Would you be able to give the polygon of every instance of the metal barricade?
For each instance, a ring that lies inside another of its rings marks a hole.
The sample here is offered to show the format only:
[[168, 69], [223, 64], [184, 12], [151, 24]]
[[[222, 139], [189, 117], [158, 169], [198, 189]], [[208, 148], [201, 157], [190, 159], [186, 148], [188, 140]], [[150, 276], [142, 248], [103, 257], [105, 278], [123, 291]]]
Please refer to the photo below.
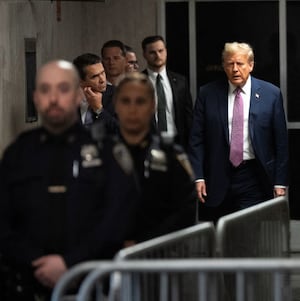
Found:
[[[289, 211], [287, 197], [279, 197], [274, 199], [267, 201], [246, 209], [224, 216], [218, 221], [216, 233], [216, 241], [217, 253], [219, 257], [241, 258], [246, 257], [257, 258], [266, 257], [264, 258], [278, 257], [282, 258], [289, 257], [290, 246]], [[273, 300], [269, 293], [269, 287], [271, 284], [270, 276], [262, 273], [258, 275], [250, 275], [256, 280], [252, 282], [255, 287], [255, 300], [260, 300], [264, 301]], [[232, 292], [235, 280], [230, 277], [225, 277], [224, 282], [227, 291]], [[289, 288], [286, 284], [286, 294], [289, 295]], [[228, 300], [233, 297], [227, 294]], [[286, 282], [289, 282], [286, 275]]]
[[[146, 241], [133, 246], [120, 250], [115, 257], [116, 261], [138, 259], [162, 259], [207, 258], [211, 258], [215, 256], [215, 228], [212, 222], [205, 222], [181, 230]], [[176, 290], [174, 285], [173, 290], [170, 294], [170, 300], [173, 300], [174, 296], [181, 296], [181, 299], [192, 301], [195, 299], [195, 292], [188, 289], [191, 286], [196, 285], [196, 278], [187, 272], [177, 275], [172, 275], [172, 281], [178, 284]], [[154, 301], [158, 300], [158, 295], [160, 284], [156, 275], [147, 274], [141, 278], [143, 289], [135, 300], [141, 300]], [[121, 279], [121, 273], [114, 273], [111, 278], [109, 300], [121, 300], [121, 285], [127, 286], [126, 279]]]
[[[215, 227], [211, 222], [206, 222], [149, 240], [121, 250], [115, 255], [115, 261], [120, 261], [137, 258], [144, 259], [193, 258], [206, 258], [215, 256]], [[75, 300], [77, 292], [73, 289], [74, 283], [78, 285], [79, 281], [89, 272], [93, 269], [97, 267], [97, 261], [95, 262], [89, 262], [77, 265], [70, 270], [67, 274], [56, 286], [54, 291], [52, 300], [64, 300], [67, 298]], [[120, 298], [119, 293], [121, 289], [121, 285], [126, 287], [126, 277], [121, 277], [120, 273], [114, 273], [111, 278], [110, 286], [110, 290], [109, 298], [105, 293], [103, 288], [103, 295], [111, 300], [117, 300]], [[156, 298], [156, 293], [158, 289], [155, 275], [146, 275], [143, 279], [144, 287], [143, 294], [145, 297], [150, 290], [150, 298]], [[186, 275], [173, 275], [173, 282], [180, 282], [179, 288], [187, 287], [183, 283], [187, 282], [192, 286], [193, 280]], [[98, 288], [96, 293], [99, 295], [102, 289]], [[178, 292], [173, 292], [173, 294], [178, 294]]]
[[214, 257], [215, 253], [215, 228], [212, 222], [204, 222], [199, 224], [161, 236], [121, 250], [115, 255], [115, 260], [140, 259], [162, 259], [166, 258], [170, 259], [175, 258], [193, 258]]
[[[109, 296], [102, 286], [102, 281], [98, 281], [97, 277], [106, 271], [101, 269], [105, 267], [101, 262], [88, 263], [74, 267], [62, 277], [54, 291], [52, 301], [65, 300], [63, 297], [78, 277], [82, 280], [83, 275], [88, 274], [81, 284], [79, 293], [73, 296], [76, 300], [90, 300], [85, 287], [92, 285], [96, 300], [122, 301], [145, 301], [160, 300], [169, 301], [186, 300], [190, 301], [199, 300], [211, 301], [222, 300], [268, 301], [291, 300], [289, 272], [299, 268], [299, 261], [295, 260], [277, 258], [289, 257], [289, 211], [286, 197], [280, 197], [237, 212], [223, 217], [219, 220], [216, 232], [212, 223], [204, 223], [138, 244], [120, 251], [115, 258], [115, 263], [104, 263], [110, 265], [111, 279]], [[222, 258], [216, 259], [211, 258], [215, 253]], [[246, 257], [249, 259], [233, 259], [232, 257]]]
[[[222, 273], [235, 275], [236, 280], [234, 301], [257, 301], [256, 296], [255, 287], [253, 284], [253, 277], [247, 277], [252, 274], [268, 273], [271, 279], [270, 292], [273, 301], [287, 301], [291, 300], [286, 297], [283, 288], [285, 284], [285, 279], [284, 275], [287, 273], [300, 273], [300, 259], [277, 259], [263, 258], [249, 259], [245, 258], [241, 259], [230, 259], [202, 259], [194, 260], [188, 259], [166, 260], [138, 260], [107, 262], [98, 262], [93, 269], [82, 282], [77, 296], [75, 301], [100, 300], [106, 300], [104, 295], [101, 292], [101, 286], [108, 275], [118, 272], [127, 278], [127, 287], [122, 287], [121, 301], [143, 300], [140, 293], [143, 289], [140, 279], [141, 275], [150, 273], [155, 274], [160, 282], [160, 288], [157, 301], [165, 301], [170, 300], [170, 294], [176, 285], [171, 279], [172, 275], [188, 272], [194, 274], [198, 285], [188, 287], [195, 292], [198, 301], [206, 301], [225, 300], [219, 295], [222, 290], [217, 281], [208, 284], [212, 278], [211, 276]], [[56, 287], [53, 294], [52, 301], [59, 301], [56, 292], [59, 287]], [[173, 296], [172, 301], [187, 301], [179, 296]], [[64, 274], [62, 281], [67, 277]], [[96, 296], [93, 294], [97, 292]]]

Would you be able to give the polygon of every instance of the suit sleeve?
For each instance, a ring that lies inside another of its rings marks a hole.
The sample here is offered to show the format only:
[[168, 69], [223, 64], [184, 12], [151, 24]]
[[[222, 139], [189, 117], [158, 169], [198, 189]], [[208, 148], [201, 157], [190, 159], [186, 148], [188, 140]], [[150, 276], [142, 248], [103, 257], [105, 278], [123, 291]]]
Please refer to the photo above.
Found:
[[275, 103], [274, 111], [273, 126], [274, 130], [275, 150], [275, 156], [276, 160], [275, 167], [275, 172], [274, 185], [281, 185], [288, 186], [288, 137], [286, 123], [285, 115], [283, 105], [283, 101], [281, 92], [280, 91], [278, 97]]
[[200, 89], [197, 97], [193, 114], [193, 119], [190, 137], [189, 144], [189, 156], [192, 166], [194, 170], [196, 180], [197, 179], [204, 179], [203, 161], [204, 151], [204, 108], [203, 99], [201, 98], [201, 94]]
[[185, 79], [185, 119], [186, 134], [187, 140], [186, 145], [188, 145], [188, 141], [190, 134], [192, 125], [193, 117], [193, 103], [192, 98], [188, 84], [187, 80]]

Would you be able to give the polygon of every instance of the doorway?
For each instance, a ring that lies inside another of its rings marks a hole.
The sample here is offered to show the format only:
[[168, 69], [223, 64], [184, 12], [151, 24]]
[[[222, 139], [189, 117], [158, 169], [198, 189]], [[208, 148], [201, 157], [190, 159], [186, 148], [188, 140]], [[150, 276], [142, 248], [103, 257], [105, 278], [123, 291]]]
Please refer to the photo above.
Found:
[[299, 153], [300, 149], [300, 92], [298, 80], [300, 72], [299, 46], [300, 42], [300, 23], [296, 20], [300, 13], [300, 2], [293, 0], [275, 0], [264, 1], [258, 0], [244, 1], [196, 0], [176, 1], [162, 0], [159, 9], [160, 17], [158, 27], [160, 34], [165, 36], [168, 48], [168, 67], [172, 70], [184, 74], [190, 81], [191, 92], [195, 100], [199, 86], [224, 75], [221, 64], [221, 53], [225, 42], [232, 41], [248, 42], [254, 48], [255, 58], [255, 67], [252, 75], [271, 82], [280, 87], [283, 94], [288, 126], [290, 153], [290, 177], [289, 194], [291, 219], [300, 219], [300, 203], [297, 198], [300, 193], [300, 174], [298, 170], [300, 163]]

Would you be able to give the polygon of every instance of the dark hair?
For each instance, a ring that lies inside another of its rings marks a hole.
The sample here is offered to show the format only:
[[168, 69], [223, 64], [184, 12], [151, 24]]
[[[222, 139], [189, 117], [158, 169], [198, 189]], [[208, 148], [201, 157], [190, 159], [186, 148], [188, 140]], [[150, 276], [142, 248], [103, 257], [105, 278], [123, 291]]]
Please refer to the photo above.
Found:
[[166, 45], [165, 41], [163, 37], [159, 35], [155, 35], [153, 36], [149, 36], [144, 38], [142, 42], [142, 48], [144, 52], [145, 50], [147, 45], [158, 41], [161, 41]]
[[124, 44], [124, 48], [126, 53], [129, 52], [134, 52], [134, 50], [131, 46], [125, 45]]
[[115, 89], [113, 96], [115, 102], [117, 98], [120, 93], [120, 92], [125, 84], [131, 82], [135, 82], [139, 83], [143, 85], [147, 88], [149, 94], [154, 101], [155, 97], [155, 93], [153, 85], [148, 76], [143, 73], [138, 72], [134, 71], [136, 72], [131, 72], [124, 74], [121, 78], [120, 76], [119, 81]]
[[100, 56], [90, 53], [86, 53], [76, 57], [73, 61], [73, 63], [76, 68], [78, 71], [79, 75], [82, 80], [85, 80], [86, 75], [85, 71], [85, 67], [88, 67], [86, 66], [97, 64], [102, 62]]
[[106, 42], [105, 42], [102, 47], [101, 52], [102, 58], [103, 56], [103, 52], [104, 48], [109, 48], [116, 47], [120, 48], [122, 56], [126, 57], [126, 52], [124, 44], [119, 40], [110, 40]]

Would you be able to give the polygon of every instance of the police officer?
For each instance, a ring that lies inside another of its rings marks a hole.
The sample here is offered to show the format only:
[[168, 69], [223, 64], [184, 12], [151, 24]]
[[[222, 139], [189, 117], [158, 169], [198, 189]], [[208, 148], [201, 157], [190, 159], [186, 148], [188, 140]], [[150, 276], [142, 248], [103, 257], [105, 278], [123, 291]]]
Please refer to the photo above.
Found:
[[194, 224], [195, 220], [196, 204], [196, 199], [192, 168], [182, 147], [173, 143], [170, 137], [163, 138], [152, 134], [151, 126], [155, 108], [155, 94], [152, 84], [144, 74], [134, 72], [126, 74], [117, 86], [114, 95], [114, 103], [120, 126], [120, 136], [115, 140], [115, 147], [122, 151], [115, 151], [116, 160], [126, 158], [127, 165], [133, 165], [139, 189], [139, 197], [132, 212], [131, 223], [124, 223], [129, 227], [126, 240], [136, 242], [141, 241], [171, 232]]
[[84, 260], [93, 259], [102, 257], [101, 245], [98, 241], [99, 233], [97, 226], [104, 213], [103, 209], [106, 205], [103, 197], [103, 173], [101, 151], [89, 134], [77, 121], [77, 111], [80, 100], [79, 77], [72, 64], [66, 61], [51, 61], [42, 66], [37, 75], [34, 102], [42, 120], [42, 127], [22, 133], [13, 144], [8, 147], [4, 153], [0, 167], [0, 251], [5, 263], [5, 294], [1, 300], [42, 300], [47, 300], [50, 296], [51, 290], [64, 272], [72, 265]]

